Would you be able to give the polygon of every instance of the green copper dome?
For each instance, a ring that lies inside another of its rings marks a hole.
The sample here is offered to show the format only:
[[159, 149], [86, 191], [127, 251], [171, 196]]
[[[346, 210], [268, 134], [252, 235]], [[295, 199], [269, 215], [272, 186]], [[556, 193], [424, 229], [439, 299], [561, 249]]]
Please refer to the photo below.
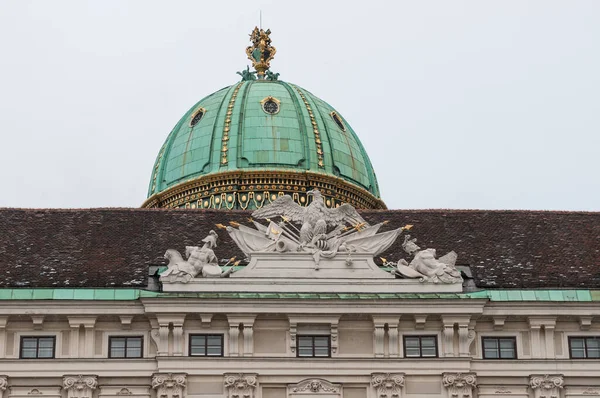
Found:
[[385, 208], [380, 196], [375, 174], [368, 156], [354, 131], [338, 111], [325, 102], [304, 89], [292, 84], [275, 80], [249, 80], [220, 90], [202, 99], [184, 115], [171, 132], [160, 150], [154, 166], [145, 207], [204, 207], [255, 208], [261, 206], [262, 200], [256, 201], [256, 195], [267, 200], [273, 195], [296, 193], [298, 202], [305, 202], [301, 192], [318, 187], [329, 200], [328, 205], [333, 206], [342, 202], [350, 202], [358, 207]]

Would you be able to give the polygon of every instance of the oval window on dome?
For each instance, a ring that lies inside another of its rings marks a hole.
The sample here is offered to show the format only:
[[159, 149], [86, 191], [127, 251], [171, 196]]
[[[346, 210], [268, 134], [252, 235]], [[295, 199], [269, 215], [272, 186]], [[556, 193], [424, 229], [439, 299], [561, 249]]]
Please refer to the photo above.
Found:
[[344, 123], [340, 116], [334, 111], [330, 113], [330, 114], [332, 118], [337, 125], [342, 131], [346, 131], [346, 128]]
[[199, 109], [195, 111], [190, 121], [190, 127], [194, 127], [202, 118], [206, 112], [207, 111], [203, 108], [199, 108]]
[[270, 96], [268, 97], [267, 97], [261, 101], [262, 108], [265, 113], [273, 115], [278, 113], [280, 109], [280, 101], [276, 98]]

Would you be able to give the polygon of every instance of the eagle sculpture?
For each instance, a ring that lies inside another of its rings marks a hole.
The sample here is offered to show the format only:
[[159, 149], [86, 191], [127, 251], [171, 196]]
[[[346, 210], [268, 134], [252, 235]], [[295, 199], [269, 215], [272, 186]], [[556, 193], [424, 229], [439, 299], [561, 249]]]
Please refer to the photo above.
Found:
[[314, 238], [327, 234], [327, 227], [335, 227], [340, 229], [348, 224], [355, 226], [359, 225], [368, 227], [369, 225], [350, 204], [343, 204], [336, 208], [330, 208], [326, 207], [321, 192], [315, 189], [307, 192], [307, 195], [312, 195], [313, 199], [311, 203], [307, 206], [301, 206], [294, 202], [291, 196], [287, 195], [279, 197], [269, 205], [253, 212], [253, 217], [261, 219], [266, 219], [279, 216], [289, 221], [300, 223], [301, 227], [299, 232], [300, 244], [304, 245], [311, 242]]

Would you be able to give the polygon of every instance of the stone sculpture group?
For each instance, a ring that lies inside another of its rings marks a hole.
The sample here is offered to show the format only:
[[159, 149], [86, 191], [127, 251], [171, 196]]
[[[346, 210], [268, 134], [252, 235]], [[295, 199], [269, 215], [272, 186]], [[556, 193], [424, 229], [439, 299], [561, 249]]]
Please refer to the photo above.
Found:
[[[308, 206], [300, 206], [288, 195], [282, 196], [252, 214], [254, 218], [267, 220], [268, 226], [252, 220], [254, 228], [231, 222], [231, 226], [216, 225], [225, 228], [240, 250], [250, 259], [256, 254], [273, 253], [288, 255], [285, 253], [302, 253], [313, 258], [315, 271], [319, 269], [319, 264], [322, 259], [331, 259], [339, 255], [346, 256], [346, 266], [352, 266], [352, 253], [366, 255], [371, 259], [388, 249], [403, 231], [410, 229], [411, 225], [384, 232], [378, 232], [386, 222], [371, 225], [362, 218], [355, 208], [348, 204], [343, 204], [335, 208], [327, 208], [321, 194], [317, 189], [306, 193], [314, 198]], [[425, 283], [448, 284], [462, 283], [462, 276], [455, 266], [457, 255], [451, 252], [437, 259], [435, 249], [422, 249], [406, 234], [402, 247], [413, 258], [409, 263], [402, 259], [395, 263], [385, 263], [393, 268], [391, 273], [399, 278], [417, 279]], [[203, 239], [204, 246], [187, 246], [185, 261], [177, 250], [169, 249], [164, 255], [169, 262], [167, 269], [161, 276], [161, 281], [186, 283], [195, 278], [219, 278], [228, 277], [235, 269], [231, 266], [226, 272], [218, 264], [218, 260], [213, 250], [217, 245], [218, 236], [212, 229], [208, 236]], [[230, 259], [227, 266], [235, 259]]]
[[218, 260], [213, 250], [217, 245], [218, 236], [215, 231], [211, 230], [208, 236], [203, 239], [204, 244], [202, 247], [192, 246], [186, 246], [186, 254], [187, 260], [184, 260], [180, 253], [174, 249], [168, 249], [164, 256], [169, 262], [167, 266], [167, 270], [161, 274], [161, 280], [168, 282], [181, 282], [186, 283], [198, 276], [206, 278], [213, 278], [226, 277], [232, 272], [233, 268], [223, 272], [222, 268], [218, 265]]

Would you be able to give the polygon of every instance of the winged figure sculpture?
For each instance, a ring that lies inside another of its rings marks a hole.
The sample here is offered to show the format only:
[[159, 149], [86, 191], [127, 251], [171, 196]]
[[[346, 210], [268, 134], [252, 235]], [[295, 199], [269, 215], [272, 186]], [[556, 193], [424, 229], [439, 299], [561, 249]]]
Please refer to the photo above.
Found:
[[308, 206], [301, 206], [294, 202], [291, 196], [287, 195], [279, 197], [269, 205], [257, 210], [252, 214], [254, 218], [263, 219], [267, 219], [280, 216], [290, 221], [301, 224], [299, 235], [299, 240], [302, 245], [309, 243], [316, 237], [326, 234], [328, 227], [342, 228], [348, 225], [355, 226], [359, 225], [368, 227], [369, 225], [350, 204], [345, 203], [336, 208], [330, 208], [326, 207], [321, 193], [317, 189], [306, 192], [314, 198]]

